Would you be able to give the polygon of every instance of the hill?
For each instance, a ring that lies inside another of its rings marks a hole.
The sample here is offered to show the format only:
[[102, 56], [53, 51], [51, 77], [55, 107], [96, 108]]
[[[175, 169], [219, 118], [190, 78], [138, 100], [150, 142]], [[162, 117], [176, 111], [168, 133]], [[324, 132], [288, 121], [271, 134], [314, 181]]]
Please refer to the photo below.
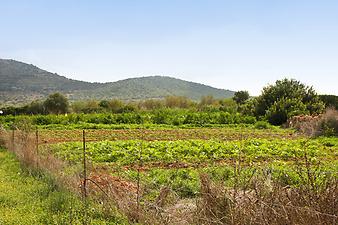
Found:
[[65, 77], [39, 68], [33, 65], [11, 60], [0, 59], [0, 103], [10, 104], [25, 103], [36, 99], [43, 98], [51, 93], [60, 92], [66, 95], [72, 100], [99, 99], [106, 99], [117, 98], [125, 100], [156, 98], [162, 98], [169, 95], [174, 95], [185, 96], [197, 100], [206, 95], [211, 95], [217, 98], [223, 98], [232, 97], [234, 92], [227, 90], [219, 89], [201, 84], [163, 76], [155, 76], [127, 79], [114, 82], [104, 83], [93, 83], [69, 79]]
[[160, 76], [149, 76], [151, 77], [132, 78], [105, 84], [101, 88], [78, 92], [74, 92], [73, 97], [76, 99], [85, 99], [90, 98], [101, 99], [102, 97], [117, 98], [125, 100], [157, 98], [163, 98], [170, 95], [186, 96], [194, 100], [199, 100], [202, 96], [211, 95], [217, 98], [225, 98], [233, 96], [233, 92], [215, 88], [201, 84], [186, 81], [170, 77]]

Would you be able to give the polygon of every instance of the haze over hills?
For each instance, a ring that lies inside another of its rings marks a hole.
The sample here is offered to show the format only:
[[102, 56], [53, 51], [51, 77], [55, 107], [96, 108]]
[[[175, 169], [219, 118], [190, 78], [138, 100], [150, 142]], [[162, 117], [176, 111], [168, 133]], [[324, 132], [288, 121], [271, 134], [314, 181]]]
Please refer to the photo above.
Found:
[[185, 96], [194, 100], [199, 100], [202, 96], [211, 95], [217, 98], [225, 98], [232, 97], [235, 92], [227, 90], [214, 88], [206, 85], [201, 84], [164, 76], [153, 76], [137, 78], [131, 78], [114, 82], [104, 83], [93, 83], [69, 79], [63, 76], [43, 70], [33, 65], [20, 62], [14, 60], [0, 59], [0, 103], [10, 104], [19, 103], [26, 103], [36, 99], [43, 98], [54, 92], [59, 92], [65, 94], [70, 100], [105, 99], [118, 98], [124, 100], [135, 100], [153, 98], [163, 98], [170, 95]]

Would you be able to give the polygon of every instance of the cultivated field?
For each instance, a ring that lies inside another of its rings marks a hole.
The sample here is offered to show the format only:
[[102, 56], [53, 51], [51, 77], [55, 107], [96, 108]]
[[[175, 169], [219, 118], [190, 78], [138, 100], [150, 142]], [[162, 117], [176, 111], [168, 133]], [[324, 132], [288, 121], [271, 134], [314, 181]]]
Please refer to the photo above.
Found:
[[2, 137], [8, 148], [16, 152], [26, 163], [54, 174], [61, 184], [89, 201], [93, 201], [104, 205], [111, 215], [118, 212], [127, 217], [130, 223], [136, 222], [147, 224], [293, 224], [295, 220], [299, 224], [334, 224], [338, 223], [337, 210], [338, 145], [338, 139], [334, 137], [309, 138], [292, 130], [273, 127], [258, 129], [253, 126], [228, 126], [205, 128], [200, 127], [180, 128], [160, 126], [145, 128], [140, 125], [134, 129], [67, 129], [67, 126], [46, 129], [42, 126], [32, 130], [2, 131]]

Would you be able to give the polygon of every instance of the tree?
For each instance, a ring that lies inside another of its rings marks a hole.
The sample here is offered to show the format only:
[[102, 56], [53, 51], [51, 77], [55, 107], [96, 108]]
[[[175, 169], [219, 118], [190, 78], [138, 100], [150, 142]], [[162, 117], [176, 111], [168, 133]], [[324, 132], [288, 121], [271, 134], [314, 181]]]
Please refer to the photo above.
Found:
[[234, 93], [234, 95], [233, 100], [238, 104], [242, 104], [247, 100], [249, 99], [249, 95], [248, 91], [238, 91]]
[[164, 101], [165, 106], [169, 108], [188, 108], [193, 104], [191, 100], [186, 97], [182, 96], [167, 96]]
[[33, 114], [44, 114], [45, 112], [45, 110], [44, 103], [40, 101], [36, 100], [34, 101], [33, 101], [28, 105], [28, 109], [26, 113]]
[[113, 99], [109, 101], [108, 104], [108, 108], [111, 112], [116, 113], [121, 113], [124, 106], [124, 103], [118, 99]]
[[293, 79], [289, 80], [290, 79], [285, 79], [281, 80], [277, 80], [274, 85], [269, 85], [263, 88], [262, 94], [257, 98], [256, 111], [257, 116], [264, 116], [271, 106], [277, 101], [281, 100], [282, 98], [287, 99], [300, 99], [304, 104], [308, 104], [314, 101], [318, 101], [319, 100], [315, 92], [312, 87], [305, 86], [305, 85]]
[[99, 103], [99, 105], [101, 108], [108, 109], [109, 105], [109, 101], [107, 100], [101, 100]]
[[255, 107], [257, 103], [255, 102], [257, 102], [257, 98], [251, 98], [245, 101], [245, 103], [238, 106], [238, 110], [241, 114], [249, 116], [255, 116]]
[[301, 102], [300, 99], [294, 98], [293, 99], [287, 98], [282, 97], [280, 100], [274, 102], [274, 103], [269, 109], [266, 114], [266, 116], [269, 122], [270, 123], [274, 125], [280, 125], [286, 122], [288, 118], [292, 117], [293, 116], [303, 114], [308, 114], [308, 110], [306, 109], [306, 105]]
[[255, 108], [255, 116], [260, 117], [265, 116], [272, 124], [276, 125], [280, 125], [286, 122], [287, 118], [288, 118], [294, 115], [305, 114], [317, 114], [322, 112], [324, 108], [324, 104], [319, 98], [313, 88], [305, 85], [296, 80], [292, 79], [285, 79], [281, 80], [277, 80], [274, 85], [269, 85], [263, 88], [262, 94], [256, 99]]
[[218, 103], [218, 102], [213, 96], [209, 95], [207, 96], [202, 96], [199, 104], [200, 107], [206, 106], [217, 105]]
[[44, 101], [44, 105], [45, 109], [48, 113], [61, 114], [63, 114], [68, 112], [69, 106], [68, 99], [63, 95], [59, 93], [56, 93], [49, 95], [47, 99]]
[[272, 124], [276, 125], [280, 125], [286, 122], [288, 118], [295, 115], [306, 114], [317, 114], [322, 112], [324, 108], [324, 104], [319, 98], [313, 88], [305, 85], [296, 80], [292, 79], [284, 79], [282, 80], [277, 80], [275, 84], [264, 87], [261, 95], [257, 97], [256, 101], [255, 110], [255, 116], [260, 117], [265, 116]]
[[140, 101], [139, 100], [138, 107], [139, 109], [152, 110], [156, 109], [160, 109], [163, 108], [163, 101], [162, 101], [158, 99], [146, 99], [148, 100]]
[[332, 95], [320, 95], [319, 98], [324, 102], [326, 107], [332, 107], [336, 109], [337, 111], [338, 109], [338, 96]]
[[222, 111], [232, 113], [236, 113], [238, 108], [238, 106], [234, 100], [232, 99], [234, 98], [225, 98], [227, 99], [223, 99], [219, 100], [220, 107], [218, 108]]

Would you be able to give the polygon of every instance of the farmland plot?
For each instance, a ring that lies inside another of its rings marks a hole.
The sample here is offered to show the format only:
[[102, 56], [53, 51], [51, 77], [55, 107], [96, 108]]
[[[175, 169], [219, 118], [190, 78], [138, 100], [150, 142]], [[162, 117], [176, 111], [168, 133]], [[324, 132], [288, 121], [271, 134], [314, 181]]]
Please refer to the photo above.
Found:
[[[336, 210], [337, 200], [331, 198], [337, 193], [338, 151], [338, 141], [336, 137], [310, 139], [288, 130], [275, 129], [231, 128], [194, 128], [192, 129], [141, 129], [119, 130], [85, 130], [85, 144], [83, 142], [83, 130], [40, 130], [34, 134], [29, 134], [37, 144], [38, 163], [49, 160], [51, 155], [67, 164], [58, 171], [64, 178], [73, 174], [78, 174], [82, 180], [88, 181], [86, 190], [89, 196], [109, 205], [113, 204], [131, 220], [147, 224], [152, 224], [168, 222], [174, 224], [195, 224], [205, 220], [216, 220], [218, 224], [226, 224], [232, 218], [245, 224], [249, 218], [260, 215], [261, 207], [279, 207], [272, 212], [265, 208], [264, 213], [272, 213], [271, 218], [277, 217], [284, 221], [288, 218], [297, 217], [321, 220], [336, 221]], [[322, 216], [308, 217], [309, 209]], [[86, 159], [86, 176], [83, 177], [83, 160]], [[14, 141], [25, 134], [16, 131]], [[288, 204], [285, 197], [295, 194]], [[265, 206], [251, 203], [261, 201]], [[297, 199], [295, 195], [302, 196], [302, 199]], [[87, 157], [84, 158], [84, 145]], [[245, 205], [237, 205], [244, 201]], [[195, 215], [189, 218], [187, 214]], [[11, 132], [7, 136], [11, 139]], [[311, 197], [311, 201], [304, 200]], [[239, 216], [240, 212], [247, 212]], [[263, 218], [256, 218], [259, 222]], [[83, 192], [83, 183], [80, 188]], [[292, 191], [286, 194], [286, 190]], [[298, 214], [294, 215], [295, 210]]]

